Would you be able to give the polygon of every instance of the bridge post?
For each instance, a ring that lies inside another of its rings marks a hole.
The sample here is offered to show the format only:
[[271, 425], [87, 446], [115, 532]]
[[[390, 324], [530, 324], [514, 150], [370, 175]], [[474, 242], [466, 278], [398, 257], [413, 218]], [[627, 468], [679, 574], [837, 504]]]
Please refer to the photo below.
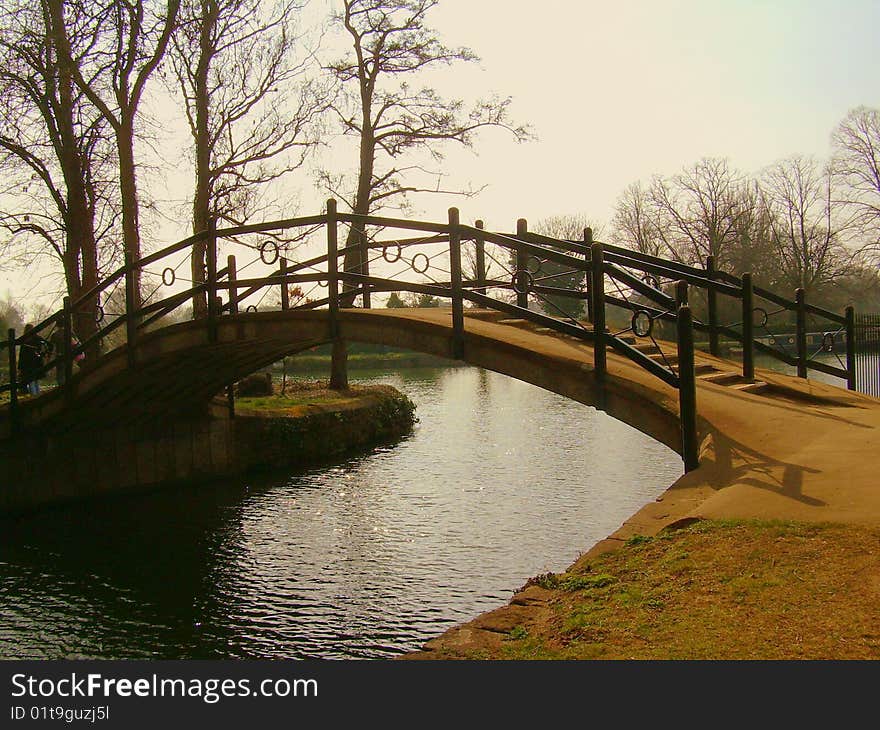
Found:
[[227, 260], [227, 275], [230, 286], [229, 291], [229, 311], [230, 315], [234, 315], [238, 313], [238, 292], [236, 284], [237, 278], [236, 260], [234, 255], [228, 255]]
[[716, 356], [720, 355], [718, 324], [718, 310], [717, 293], [712, 284], [715, 280], [716, 269], [714, 256], [709, 255], [706, 259], [706, 271], [710, 284], [707, 288], [707, 301], [708, 317], [709, 339], [709, 350], [712, 355]]
[[68, 392], [70, 392], [69, 383], [73, 373], [73, 365], [72, 342], [73, 338], [72, 321], [71, 300], [68, 295], [63, 298], [62, 322], [63, 338], [63, 353], [62, 351], [63, 361], [64, 383]]
[[[365, 229], [359, 231], [360, 263], [359, 272], [365, 276], [369, 276], [370, 270], [369, 263], [369, 255], [370, 251], [368, 238]], [[366, 282], [363, 283], [362, 307], [365, 309], [371, 309], [371, 298], [369, 286]]]
[[680, 280], [676, 282], [675, 292], [676, 298], [676, 306], [680, 307], [688, 304], [688, 284], [686, 280]]
[[796, 339], [797, 361], [797, 377], [806, 379], [808, 375], [807, 335], [805, 290], [799, 287], [796, 291]]
[[846, 352], [847, 388], [850, 390], [856, 390], [855, 323], [854, 307], [851, 305], [846, 307], [845, 312]]
[[[479, 235], [475, 239], [476, 277], [476, 292], [485, 296], [487, 291], [486, 284], [485, 241]], [[476, 228], [482, 230], [484, 227], [484, 223], [481, 219], [474, 222]]]
[[696, 381], [694, 363], [694, 342], [692, 316], [690, 306], [680, 305], [677, 314], [677, 341], [680, 419], [682, 443], [682, 455], [686, 473], [699, 466], [699, 448], [696, 421]]
[[209, 235], [206, 244], [207, 284], [208, 337], [210, 343], [217, 342], [217, 318], [219, 314], [217, 303], [217, 251], [216, 220], [213, 216], [209, 219], [208, 230]]
[[742, 275], [742, 324], [743, 350], [742, 359], [743, 377], [750, 381], [754, 381], [754, 361], [753, 306], [753, 286], [751, 274], [747, 272]]
[[461, 242], [459, 224], [459, 210], [453, 207], [448, 209], [451, 296], [452, 304], [452, 322], [453, 328], [452, 355], [454, 359], [462, 360], [464, 356], [464, 325], [462, 279], [461, 252]]
[[280, 300], [281, 304], [281, 309], [285, 311], [289, 309], [289, 291], [286, 279], [288, 267], [288, 262], [286, 258], [282, 256], [280, 259], [280, 274], [283, 280], [281, 284]]
[[597, 384], [601, 390], [604, 381], [607, 368], [606, 351], [605, 321], [604, 268], [604, 259], [602, 243], [594, 243], [591, 247], [591, 279], [593, 308], [594, 342], [594, 371]]
[[[528, 263], [528, 258], [523, 248], [517, 244], [516, 256], [517, 283], [522, 292], [517, 292], [517, 306], [528, 309], [528, 292], [524, 282], [519, 280], [519, 272], [527, 270]], [[517, 222], [517, 238], [524, 238], [528, 232], [528, 225], [526, 219], [520, 218]]]
[[18, 380], [17, 361], [15, 344], [16, 340], [15, 332], [15, 328], [9, 328], [7, 335], [9, 374], [10, 396], [10, 428], [13, 435], [17, 434], [19, 427], [18, 396]]
[[327, 200], [326, 207], [327, 225], [328, 279], [329, 333], [332, 343], [331, 366], [329, 388], [335, 390], [343, 390], [348, 388], [347, 369], [347, 352], [345, 342], [340, 338], [339, 319], [338, 235], [337, 226], [337, 202], [332, 198]]
[[[589, 323], [594, 323], [591, 275], [589, 271], [585, 277], [585, 292], [587, 297], [586, 301], [587, 305], [587, 315]], [[591, 227], [585, 227], [583, 233], [584, 246], [587, 250], [585, 254], [585, 261], [589, 266], [591, 259], [591, 248], [593, 244], [593, 231]]]
[[135, 350], [138, 336], [137, 321], [135, 315], [137, 307], [136, 286], [134, 271], [135, 262], [130, 251], [127, 248], [124, 252], [125, 280], [125, 303], [126, 319], [127, 361], [129, 368], [135, 365]]

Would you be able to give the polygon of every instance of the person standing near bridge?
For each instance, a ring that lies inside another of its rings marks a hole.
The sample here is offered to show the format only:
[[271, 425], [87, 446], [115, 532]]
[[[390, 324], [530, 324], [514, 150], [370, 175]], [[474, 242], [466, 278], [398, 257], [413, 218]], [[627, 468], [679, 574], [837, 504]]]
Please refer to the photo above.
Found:
[[19, 355], [19, 365], [22, 382], [26, 384], [27, 393], [34, 396], [39, 395], [39, 379], [44, 363], [44, 357], [49, 348], [49, 343], [38, 335], [33, 333], [33, 324], [26, 324]]

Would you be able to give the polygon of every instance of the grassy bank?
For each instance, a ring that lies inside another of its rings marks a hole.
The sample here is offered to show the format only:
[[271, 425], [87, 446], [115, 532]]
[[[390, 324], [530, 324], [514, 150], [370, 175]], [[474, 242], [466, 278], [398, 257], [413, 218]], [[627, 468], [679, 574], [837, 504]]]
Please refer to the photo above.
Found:
[[400, 438], [411, 430], [415, 422], [415, 406], [406, 396], [390, 386], [354, 386], [344, 391], [330, 391], [324, 382], [296, 382], [294, 387], [289, 386], [284, 394], [236, 399], [234, 428], [238, 465], [243, 470], [270, 469], [282, 466], [304, 467], [323, 463]]
[[542, 575], [530, 580], [508, 614], [508, 624], [478, 633], [481, 638], [457, 645], [438, 640], [428, 658], [559, 659], [880, 659], [880, 530], [853, 526], [751, 521], [701, 521], [681, 530], [663, 532], [652, 538], [634, 536], [621, 549], [579, 561], [568, 573]]

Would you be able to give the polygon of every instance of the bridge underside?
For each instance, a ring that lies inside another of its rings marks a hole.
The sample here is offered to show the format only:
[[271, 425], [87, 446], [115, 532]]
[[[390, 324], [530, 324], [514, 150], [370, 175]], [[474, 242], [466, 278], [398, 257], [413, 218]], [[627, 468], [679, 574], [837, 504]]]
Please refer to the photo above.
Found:
[[[215, 343], [210, 342], [204, 321], [182, 323], [145, 336], [137, 344], [134, 369], [126, 368], [128, 353], [124, 347], [105, 356], [91, 372], [76, 374], [66, 399], [59, 392], [21, 403], [24, 427], [54, 432], [77, 428], [101, 428], [150, 422], [203, 411], [210, 399], [224, 387], [281, 358], [332, 340], [327, 311], [295, 311], [250, 313], [220, 319]], [[464, 361], [514, 377], [589, 405], [596, 405], [596, 389], [591, 367], [592, 348], [571, 338], [552, 337], [492, 321], [494, 312], [472, 311], [467, 318]], [[678, 451], [680, 441], [675, 391], [626, 361], [612, 357], [602, 406], [607, 412]], [[442, 357], [453, 355], [450, 310], [349, 310], [340, 311], [340, 336], [346, 340], [399, 347]]]
[[[713, 517], [779, 517], [810, 520], [833, 520], [880, 524], [880, 500], [873, 461], [865, 456], [876, 449], [880, 417], [880, 400], [824, 384], [762, 370], [762, 386], [735, 384], [738, 366], [699, 352], [696, 369], [709, 377], [698, 375], [697, 398], [701, 466], [680, 479], [662, 500], [643, 509], [629, 529], [646, 532], [687, 513]], [[137, 367], [128, 370], [125, 347], [106, 356], [90, 372], [77, 374], [66, 393], [51, 393], [21, 403], [24, 427], [43, 433], [109, 428], [121, 424], [161, 424], [189, 412], [204, 412], [210, 399], [227, 385], [282, 357], [331, 340], [327, 311], [254, 312], [221, 318], [213, 344], [202, 321], [183, 323], [143, 336], [134, 355]], [[498, 315], [469, 309], [465, 324], [464, 361], [516, 378], [589, 405], [597, 405], [591, 346], [571, 337], [540, 332], [520, 321], [493, 321]], [[602, 391], [602, 410], [674, 449], [680, 448], [677, 392], [629, 360], [609, 352], [607, 380]], [[356, 310], [340, 311], [339, 334], [346, 340], [395, 346], [444, 357], [452, 356], [451, 316], [449, 310]], [[7, 420], [0, 427], [8, 434]]]

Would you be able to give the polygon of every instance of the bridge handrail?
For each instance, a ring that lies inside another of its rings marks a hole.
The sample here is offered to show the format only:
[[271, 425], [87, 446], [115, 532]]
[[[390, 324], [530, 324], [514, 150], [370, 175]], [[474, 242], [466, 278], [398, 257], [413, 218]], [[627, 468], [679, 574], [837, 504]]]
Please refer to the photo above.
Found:
[[[606, 345], [681, 392], [688, 385], [680, 366], [677, 372], [667, 361], [666, 367], [604, 328], [605, 304], [633, 311], [632, 330], [636, 334], [636, 316], [677, 322], [679, 346], [686, 361], [688, 346], [692, 350], [681, 323], [686, 319], [688, 330], [708, 331], [712, 353], [717, 355], [718, 337], [723, 335], [743, 345], [743, 374], [753, 378], [752, 353], [755, 349], [796, 367], [803, 378], [810, 368], [846, 379], [853, 388], [853, 365], [837, 368], [807, 357], [802, 325], [807, 312], [851, 329], [852, 308], [843, 316], [807, 303], [800, 289], [794, 301], [752, 284], [750, 274], [740, 277], [715, 269], [710, 256], [704, 269], [594, 240], [587, 231], [583, 241], [557, 239], [528, 231], [524, 220], [518, 223], [516, 233], [502, 233], [460, 223], [455, 208], [446, 223], [336, 212], [335, 203], [320, 214], [217, 229], [213, 226], [120, 267], [34, 327], [37, 334], [53, 324], [71, 328], [71, 317], [84, 306], [91, 306], [112, 284], [126, 279], [126, 309], [79, 344], [72, 345], [43, 368], [63, 364], [70, 373], [72, 358], [94, 347], [115, 330], [126, 324], [131, 358], [136, 334], [200, 294], [208, 293], [208, 332], [216, 332], [218, 315], [237, 313], [239, 303], [269, 286], [282, 288], [282, 308], [287, 308], [288, 287], [293, 284], [328, 282], [328, 297], [295, 304], [301, 308], [330, 307], [331, 320], [342, 296], [348, 303], [360, 295], [368, 308], [370, 292], [405, 291], [452, 299], [455, 351], [460, 352], [463, 343], [462, 302], [467, 301], [512, 315], [595, 344], [597, 382], [604, 376], [604, 352]], [[303, 261], [291, 262], [281, 256], [278, 268], [267, 275], [238, 279], [233, 256], [227, 268], [217, 269], [217, 242], [257, 233], [320, 226], [328, 228], [328, 251]], [[450, 280], [427, 283], [395, 280], [369, 274], [368, 257], [353, 271], [340, 270], [339, 259], [354, 251], [383, 248], [383, 259], [389, 247], [405, 247], [449, 243]], [[135, 272], [201, 242], [208, 242], [208, 280], [151, 303], [139, 302], [130, 292]], [[486, 277], [485, 262], [472, 279], [461, 276], [461, 242], [474, 241], [479, 252], [487, 242], [511, 251], [510, 264], [515, 269], [510, 280]], [[798, 317], [798, 356], [760, 341], [754, 336], [753, 313], [763, 312], [763, 327], [769, 315], [794, 311]], [[590, 316], [597, 315], [592, 329], [560, 310], [561, 318], [528, 309], [530, 294], [555, 306], [548, 296], [588, 300]], [[552, 262], [582, 274], [585, 285], [568, 288], [545, 283], [554, 273], [537, 280], [528, 269], [530, 259]], [[718, 322], [716, 296], [724, 295], [741, 302], [742, 321], [733, 325]], [[709, 321], [694, 321], [686, 300], [689, 285], [707, 291]], [[365, 229], [353, 244], [340, 248], [329, 231], [341, 223]], [[428, 235], [381, 241], [366, 233], [367, 227], [417, 231]], [[486, 294], [490, 290], [514, 290], [516, 304]], [[776, 313], [753, 305], [756, 296], [783, 308]], [[25, 336], [0, 341], [0, 350], [21, 344]], [[612, 290], [605, 294], [607, 276], [617, 284], [620, 298]], [[620, 289], [621, 285], [639, 298], [632, 302]], [[230, 292], [226, 303], [217, 300], [218, 291]], [[675, 283], [675, 296], [664, 290]], [[347, 286], [338, 294], [339, 281]]]

